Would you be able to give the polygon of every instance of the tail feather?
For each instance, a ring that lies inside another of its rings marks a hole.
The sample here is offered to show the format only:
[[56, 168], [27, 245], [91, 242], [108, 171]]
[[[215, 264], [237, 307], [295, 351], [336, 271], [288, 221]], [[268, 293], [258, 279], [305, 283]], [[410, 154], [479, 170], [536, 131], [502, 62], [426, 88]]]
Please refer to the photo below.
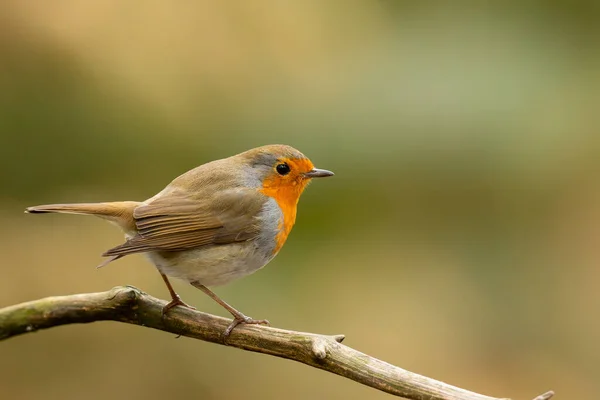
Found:
[[116, 224], [120, 227], [127, 233], [136, 232], [135, 221], [133, 217], [133, 210], [142, 203], [130, 201], [124, 202], [88, 203], [62, 204], [54, 204], [29, 207], [24, 212], [34, 214], [49, 213], [63, 213], [72, 214], [93, 215], [107, 220]]
[[[50, 205], [44, 205], [29, 207], [26, 208], [25, 213], [30, 213], [34, 214], [39, 213], [62, 213], [85, 214], [92, 214], [91, 210], [86, 207], [89, 204], [54, 204]], [[94, 206], [91, 202], [90, 206]], [[84, 212], [87, 208], [88, 212]]]
[[99, 269], [107, 265], [112, 262], [117, 260], [123, 257], [123, 255], [115, 255], [117, 256], [112, 256], [103, 261], [103, 262], [96, 267], [98, 269]]

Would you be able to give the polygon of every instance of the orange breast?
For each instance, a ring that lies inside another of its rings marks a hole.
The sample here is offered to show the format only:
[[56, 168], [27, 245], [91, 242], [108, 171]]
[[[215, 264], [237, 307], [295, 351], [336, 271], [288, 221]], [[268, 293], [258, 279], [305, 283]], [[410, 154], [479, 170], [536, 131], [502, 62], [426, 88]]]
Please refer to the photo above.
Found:
[[263, 186], [260, 191], [264, 194], [275, 199], [282, 212], [283, 216], [279, 223], [278, 227], [279, 231], [275, 238], [276, 244], [273, 254], [276, 254], [284, 244], [295, 222], [298, 201], [309, 180], [302, 176], [301, 171], [309, 171], [314, 168], [313, 164], [307, 159], [283, 159], [279, 160], [288, 164], [291, 168], [292, 172], [285, 175], [280, 175], [275, 173], [263, 180]]
[[278, 252], [284, 244], [296, 220], [297, 206], [299, 195], [285, 188], [265, 187], [260, 191], [264, 194], [275, 199], [282, 212], [283, 216], [279, 222], [278, 229], [279, 231], [275, 238], [276, 244], [274, 251], [274, 254]]
[[276, 176], [271, 179], [267, 179], [263, 183], [262, 193], [275, 199], [282, 212], [283, 216], [279, 223], [278, 227], [279, 231], [275, 238], [276, 244], [274, 253], [278, 252], [284, 244], [296, 220], [297, 206], [299, 198], [306, 185], [307, 181], [301, 180], [292, 182], [286, 181], [284, 185]]

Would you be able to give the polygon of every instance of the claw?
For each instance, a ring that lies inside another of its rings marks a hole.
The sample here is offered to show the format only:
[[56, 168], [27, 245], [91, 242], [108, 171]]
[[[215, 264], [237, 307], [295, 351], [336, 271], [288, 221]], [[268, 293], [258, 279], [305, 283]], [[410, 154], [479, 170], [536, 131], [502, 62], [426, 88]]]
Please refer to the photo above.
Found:
[[184, 302], [177, 296], [177, 297], [172, 299], [168, 304], [163, 307], [162, 312], [162, 316], [166, 315], [170, 309], [176, 306], [180, 306], [194, 310], [196, 309], [195, 307], [191, 306]]
[[241, 324], [256, 324], [269, 326], [270, 324], [268, 320], [264, 319], [260, 320], [256, 320], [246, 316], [242, 314], [234, 317], [232, 322], [224, 332], [222, 335], [223, 341], [225, 342], [235, 327]]

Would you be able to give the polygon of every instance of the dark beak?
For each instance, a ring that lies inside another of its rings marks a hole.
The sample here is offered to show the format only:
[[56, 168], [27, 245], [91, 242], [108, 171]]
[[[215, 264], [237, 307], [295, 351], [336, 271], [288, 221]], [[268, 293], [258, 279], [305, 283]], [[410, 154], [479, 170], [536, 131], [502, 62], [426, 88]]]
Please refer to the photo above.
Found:
[[327, 170], [314, 168], [310, 171], [303, 174], [305, 177], [310, 178], [317, 178], [333, 176], [335, 174], [332, 172]]

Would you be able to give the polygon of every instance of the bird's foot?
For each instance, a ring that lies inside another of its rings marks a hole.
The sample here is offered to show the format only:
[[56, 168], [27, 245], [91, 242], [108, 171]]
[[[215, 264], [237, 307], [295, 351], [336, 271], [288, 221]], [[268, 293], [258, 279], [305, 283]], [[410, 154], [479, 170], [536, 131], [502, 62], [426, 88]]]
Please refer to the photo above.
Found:
[[176, 306], [180, 306], [194, 310], [196, 309], [195, 307], [191, 306], [184, 302], [183, 302], [179, 296], [176, 296], [167, 304], [163, 307], [162, 312], [162, 316], [166, 315], [169, 311], [171, 309]]
[[232, 322], [224, 332], [222, 336], [225, 342], [235, 327], [241, 324], [256, 324], [269, 326], [270, 324], [268, 320], [264, 319], [260, 320], [256, 320], [244, 315], [240, 313], [236, 315], [235, 314]]

